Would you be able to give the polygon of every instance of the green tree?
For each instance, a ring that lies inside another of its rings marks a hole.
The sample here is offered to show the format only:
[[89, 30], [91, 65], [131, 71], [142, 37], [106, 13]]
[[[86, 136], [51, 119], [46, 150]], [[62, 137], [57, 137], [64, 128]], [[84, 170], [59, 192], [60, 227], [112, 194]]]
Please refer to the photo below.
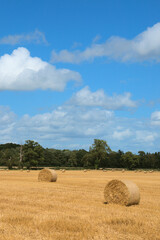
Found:
[[139, 151], [138, 154], [139, 152], [138, 158], [139, 156], [139, 167], [141, 168], [145, 168], [145, 157], [146, 159], [145, 152], [143, 151]]
[[29, 169], [33, 166], [37, 167], [39, 165], [44, 161], [44, 151], [42, 146], [37, 142], [35, 142], [31, 140], [26, 140], [25, 144], [23, 146], [23, 162], [24, 166], [25, 166]]
[[118, 152], [112, 151], [108, 156], [108, 162], [107, 166], [111, 168], [118, 168], [122, 167], [121, 159], [122, 153], [120, 150]]
[[1, 151], [1, 156], [3, 164], [4, 165], [5, 165], [10, 169], [12, 169], [12, 167], [18, 165], [19, 153], [19, 147], [17, 148], [6, 148]]
[[89, 153], [91, 152], [87, 153], [83, 156], [82, 161], [84, 169], [85, 168], [93, 168], [95, 165], [95, 159], [93, 159], [93, 157], [91, 153]]
[[68, 165], [72, 167], [76, 167], [77, 166], [77, 162], [76, 151], [71, 151], [68, 161]]
[[123, 167], [130, 169], [133, 169], [138, 167], [139, 165], [139, 158], [138, 156], [133, 154], [133, 153], [129, 151], [127, 152], [126, 153], [122, 155], [122, 159]]
[[90, 148], [89, 152], [92, 156], [92, 157], [94, 160], [94, 164], [95, 168], [104, 167], [108, 166], [107, 165], [107, 160], [108, 154], [112, 152], [106, 141], [98, 139], [94, 139], [94, 142]]
[[83, 167], [83, 158], [85, 155], [85, 154], [89, 153], [87, 151], [83, 149], [80, 149], [76, 151], [77, 165], [79, 167]]

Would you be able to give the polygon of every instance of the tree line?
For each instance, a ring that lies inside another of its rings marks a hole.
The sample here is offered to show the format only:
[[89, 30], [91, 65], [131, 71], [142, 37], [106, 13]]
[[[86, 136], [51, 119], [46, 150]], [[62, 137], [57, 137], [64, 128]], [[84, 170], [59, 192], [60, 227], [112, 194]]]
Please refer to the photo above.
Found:
[[94, 139], [94, 143], [90, 146], [89, 151], [83, 149], [75, 150], [69, 150], [67, 149], [61, 150], [50, 148], [44, 148], [37, 142], [30, 140], [26, 140], [25, 144], [21, 145], [12, 143], [0, 144], [0, 166], [7, 166], [10, 170], [14, 167], [23, 168], [29, 169], [35, 167], [58, 167], [89, 168], [93, 169], [104, 168], [117, 168], [136, 169], [140, 168], [147, 169], [160, 169], [160, 152], [150, 153], [146, 153], [143, 151], [139, 151], [137, 155], [129, 151], [124, 153], [123, 151], [119, 150], [117, 152], [111, 150], [106, 141], [98, 139]]

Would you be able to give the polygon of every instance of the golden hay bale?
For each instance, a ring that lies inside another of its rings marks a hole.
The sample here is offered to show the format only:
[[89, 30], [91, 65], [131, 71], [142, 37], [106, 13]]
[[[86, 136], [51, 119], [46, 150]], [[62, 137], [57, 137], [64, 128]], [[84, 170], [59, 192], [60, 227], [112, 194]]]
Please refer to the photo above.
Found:
[[38, 179], [39, 181], [54, 182], [56, 182], [57, 178], [57, 175], [55, 171], [50, 169], [43, 169], [39, 172]]
[[140, 200], [140, 195], [139, 190], [136, 184], [131, 181], [127, 180], [112, 180], [105, 186], [104, 193], [104, 197], [106, 202], [109, 203], [113, 203], [127, 206], [131, 205], [138, 204]]
[[106, 172], [106, 169], [103, 169], [103, 172]]
[[65, 171], [65, 169], [63, 169], [62, 172], [63, 174]]
[[123, 169], [122, 172], [123, 174], [125, 171], [125, 169]]
[[30, 170], [27, 170], [27, 172], [30, 172]]
[[85, 170], [84, 168], [84, 172], [87, 172], [86, 168]]

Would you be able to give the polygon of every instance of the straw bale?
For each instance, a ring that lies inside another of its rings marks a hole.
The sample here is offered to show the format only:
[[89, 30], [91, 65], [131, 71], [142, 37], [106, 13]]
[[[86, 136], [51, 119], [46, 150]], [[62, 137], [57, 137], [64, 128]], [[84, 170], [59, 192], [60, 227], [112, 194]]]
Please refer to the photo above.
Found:
[[39, 181], [54, 182], [56, 182], [57, 178], [57, 174], [56, 174], [55, 170], [47, 169], [43, 169], [39, 172], [38, 179]]
[[63, 174], [65, 171], [65, 169], [63, 169], [62, 172]]
[[85, 170], [84, 168], [84, 172], [87, 172], [86, 168]]
[[138, 204], [140, 200], [140, 195], [139, 190], [136, 184], [131, 181], [127, 180], [112, 180], [105, 186], [104, 193], [104, 197], [106, 202], [109, 203], [113, 203], [128, 206], [136, 204]]

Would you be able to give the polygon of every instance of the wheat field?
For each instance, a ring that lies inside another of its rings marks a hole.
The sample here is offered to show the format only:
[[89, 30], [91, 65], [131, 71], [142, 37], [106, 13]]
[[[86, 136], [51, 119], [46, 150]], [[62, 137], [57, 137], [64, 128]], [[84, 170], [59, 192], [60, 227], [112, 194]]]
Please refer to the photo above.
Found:
[[[119, 171], [108, 171], [104, 172], [99, 170], [85, 171], [67, 171], [64, 173], [57, 171], [58, 177], [57, 182], [38, 182], [38, 175], [39, 171], [0, 171], [0, 239], [3, 240], [60, 240], [140, 240], [160, 240], [160, 172], [149, 173], [126, 171], [123, 173]], [[141, 197], [140, 204], [128, 207], [111, 204], [105, 204], [103, 192], [106, 184], [113, 179], [127, 179], [135, 182], [139, 186]]]

